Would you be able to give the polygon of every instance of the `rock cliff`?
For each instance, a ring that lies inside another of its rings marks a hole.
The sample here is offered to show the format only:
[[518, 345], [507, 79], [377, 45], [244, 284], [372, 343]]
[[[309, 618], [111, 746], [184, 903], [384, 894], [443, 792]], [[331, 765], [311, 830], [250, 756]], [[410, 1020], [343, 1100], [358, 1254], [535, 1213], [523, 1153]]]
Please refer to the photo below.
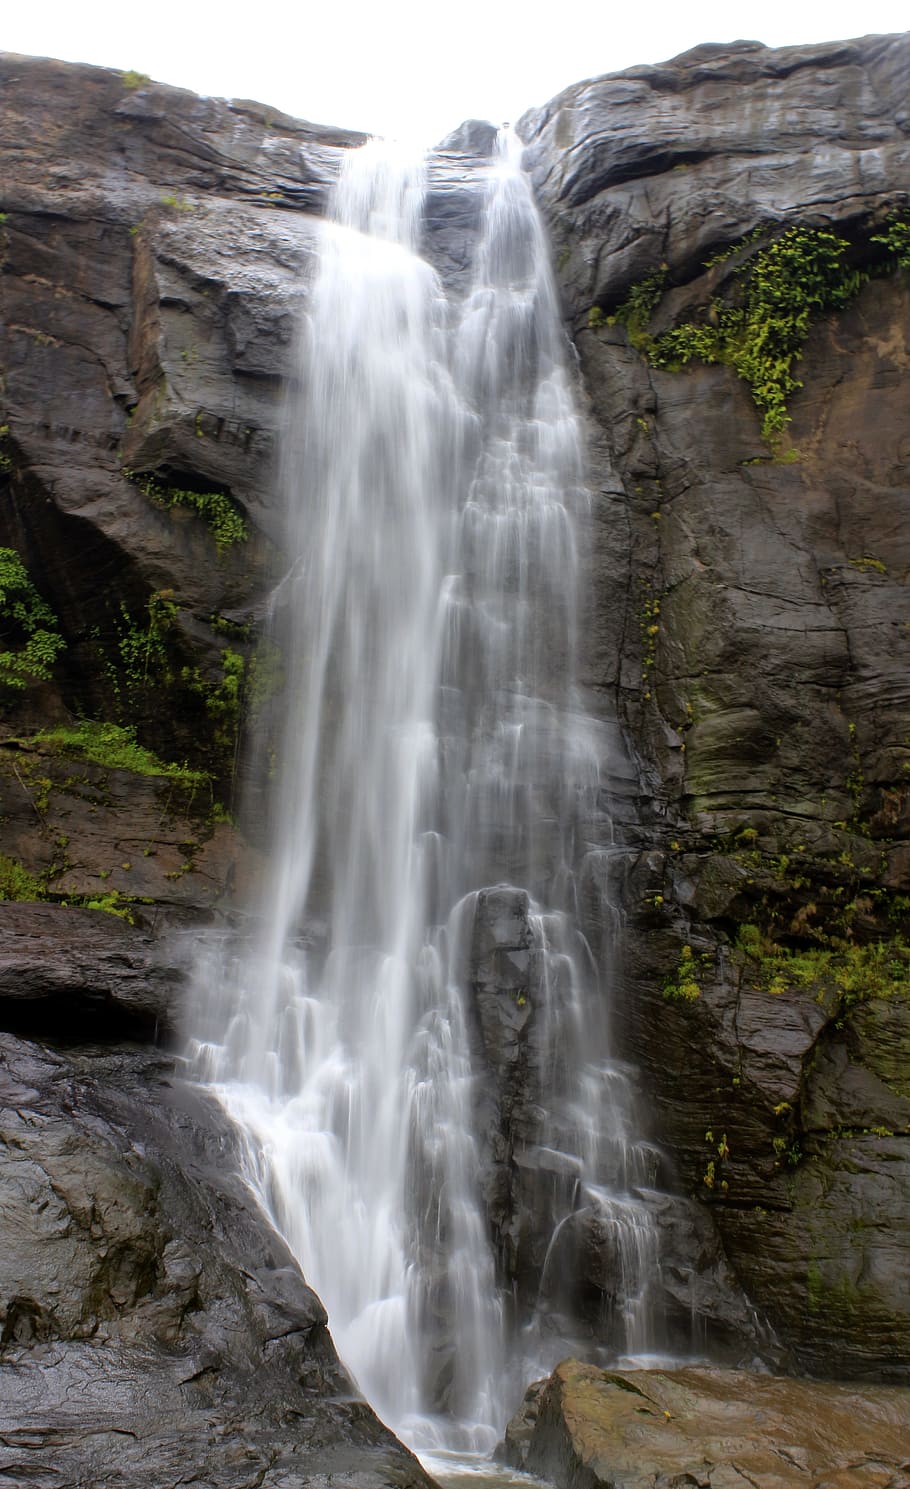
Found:
[[[526, 158], [548, 224], [588, 418], [592, 498], [585, 679], [615, 742], [610, 791], [623, 875], [622, 1039], [648, 1093], [654, 1132], [693, 1206], [685, 1243], [702, 1253], [702, 1271], [747, 1298], [717, 1325], [735, 1333], [754, 1306], [793, 1369], [900, 1380], [910, 1353], [910, 1173], [910, 596], [910, 434], [905, 407], [910, 348], [910, 36], [777, 51], [744, 42], [578, 85], [520, 122]], [[129, 74], [0, 56], [0, 137], [0, 814], [0, 1011], [17, 1036], [103, 1041], [77, 1053], [9, 1043], [12, 1119], [105, 1167], [93, 1145], [160, 1142], [151, 1161], [182, 1226], [187, 1208], [159, 1112], [121, 1096], [157, 1056], [114, 1054], [109, 1041], [171, 1031], [182, 960], [175, 933], [234, 910], [261, 846], [240, 839], [230, 814], [246, 760], [242, 722], [280, 690], [280, 660], [256, 642], [263, 601], [280, 567], [281, 527], [271, 499], [282, 384], [329, 184], [358, 136], [299, 123], [251, 103], [207, 101]], [[220, 1283], [167, 1282], [173, 1218], [152, 1234], [130, 1200], [99, 1257], [59, 1200], [76, 1281], [38, 1298], [20, 1277], [3, 1284], [4, 1341], [27, 1388], [30, 1349], [53, 1353], [51, 1380], [129, 1370], [141, 1353], [208, 1443], [245, 1385], [206, 1364], [213, 1397], [197, 1404], [186, 1361], [208, 1329], [238, 1328], [251, 1378], [285, 1335], [262, 1325], [235, 1250], [214, 1261], [237, 1316], [228, 1325], [205, 1312]], [[455, 284], [464, 272], [476, 205], [450, 164], [489, 150], [489, 130], [472, 124], [445, 142], [431, 181], [427, 252]], [[522, 1030], [499, 1031], [481, 946], [476, 984], [501, 1150], [511, 1141], [502, 1114], [524, 1109]], [[377, 1427], [347, 1402], [311, 1458], [368, 1483], [360, 1452], [387, 1453]], [[313, 1303], [298, 1300], [316, 1363], [275, 1365], [344, 1395]], [[666, 1298], [710, 1321], [712, 1299], [693, 1300], [692, 1279], [667, 1270]], [[261, 1404], [275, 1474], [286, 1469], [287, 1424]], [[409, 1462], [376, 1459], [377, 1482], [421, 1482]], [[49, 1396], [42, 1452], [72, 1428]], [[594, 1256], [584, 1285], [593, 1317], [608, 1288]], [[124, 1415], [142, 1443], [149, 1424], [124, 1385]], [[93, 1454], [114, 1425], [99, 1418], [84, 1429]], [[114, 1280], [109, 1259], [139, 1253]], [[593, 927], [603, 886], [587, 886]], [[66, 1439], [81, 1473], [92, 1463]]]
[[[629, 870], [625, 1037], [656, 1105], [655, 1134], [673, 1151], [688, 1188], [710, 1206], [734, 1269], [802, 1366], [824, 1373], [902, 1373], [910, 1339], [906, 1294], [910, 1020], [910, 691], [910, 431], [905, 410], [910, 351], [909, 36], [776, 51], [752, 43], [700, 48], [667, 64], [578, 85], [520, 122], [529, 164], [547, 217], [590, 410], [596, 542], [590, 683], [617, 703], [642, 765], [642, 818], [650, 832]], [[795, 386], [781, 389], [781, 362]]]

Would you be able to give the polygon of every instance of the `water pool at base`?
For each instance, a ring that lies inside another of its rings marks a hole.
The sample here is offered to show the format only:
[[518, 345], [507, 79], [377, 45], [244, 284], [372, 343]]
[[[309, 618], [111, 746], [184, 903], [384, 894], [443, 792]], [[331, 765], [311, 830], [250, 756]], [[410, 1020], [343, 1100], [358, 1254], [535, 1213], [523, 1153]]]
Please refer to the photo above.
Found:
[[421, 1464], [443, 1489], [533, 1489], [535, 1485], [553, 1489], [549, 1482], [495, 1462], [488, 1456], [458, 1454], [439, 1451], [420, 1456]]

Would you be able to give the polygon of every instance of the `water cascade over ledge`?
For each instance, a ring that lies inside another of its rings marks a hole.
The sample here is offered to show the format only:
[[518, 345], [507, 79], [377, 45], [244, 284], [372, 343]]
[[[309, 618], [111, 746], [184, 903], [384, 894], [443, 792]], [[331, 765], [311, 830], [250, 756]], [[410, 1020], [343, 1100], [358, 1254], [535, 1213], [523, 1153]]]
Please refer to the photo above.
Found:
[[[610, 1261], [602, 1339], [616, 1356], [639, 1353], [651, 1344], [649, 1285], [657, 1264], [656, 1232], [644, 1196], [655, 1172], [650, 1147], [636, 1138], [628, 1074], [608, 1057], [608, 958], [585, 937], [578, 908], [583, 874], [611, 845], [591, 837], [601, 813], [602, 730], [585, 710], [576, 679], [578, 576], [576, 521], [586, 502], [581, 436], [542, 229], [510, 140], [494, 161], [474, 173], [484, 203], [469, 287], [456, 299], [420, 254], [425, 169], [376, 141], [346, 158], [299, 346], [298, 390], [290, 407], [280, 478], [287, 507], [287, 570], [272, 599], [271, 636], [283, 655], [285, 714], [270, 793], [271, 864], [254, 919], [260, 930], [243, 945], [214, 947], [198, 969], [190, 1060], [197, 1077], [212, 1084], [244, 1136], [248, 1178], [324, 1302], [339, 1352], [375, 1409], [411, 1443], [492, 1444], [526, 1379], [563, 1355], [573, 1307], [566, 1258], [593, 1233]], [[522, 1102], [504, 1095], [521, 1064]], [[536, 1240], [521, 1216], [538, 1215]]]

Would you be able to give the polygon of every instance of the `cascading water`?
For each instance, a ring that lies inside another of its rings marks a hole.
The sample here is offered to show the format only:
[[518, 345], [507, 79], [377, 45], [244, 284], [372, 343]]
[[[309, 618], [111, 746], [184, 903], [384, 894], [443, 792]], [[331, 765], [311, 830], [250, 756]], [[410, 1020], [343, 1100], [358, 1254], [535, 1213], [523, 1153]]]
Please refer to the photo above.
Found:
[[[300, 346], [298, 400], [290, 413], [283, 460], [290, 566], [273, 599], [273, 636], [285, 656], [287, 710], [271, 801], [272, 866], [258, 911], [259, 934], [227, 964], [199, 968], [191, 1060], [198, 1076], [212, 1083], [245, 1137], [249, 1178], [325, 1303], [339, 1352], [378, 1411], [413, 1443], [456, 1431], [475, 1446], [490, 1444], [514, 1401], [507, 1360], [551, 1364], [539, 1319], [560, 1306], [557, 1274], [566, 1231], [585, 1216], [615, 1255], [615, 1352], [631, 1352], [647, 1344], [647, 1282], [656, 1260], [654, 1233], [638, 1191], [649, 1182], [650, 1154], [631, 1134], [626, 1078], [607, 1062], [602, 993], [576, 914], [578, 876], [600, 788], [598, 725], [583, 712], [575, 681], [577, 590], [575, 515], [584, 500], [581, 445], [545, 244], [530, 193], [509, 144], [476, 183], [486, 196], [471, 288], [454, 304], [419, 251], [424, 172], [375, 141], [345, 160]], [[549, 1210], [547, 1254], [539, 1258], [539, 1307], [516, 1319], [501, 1287], [480, 1180], [488, 1160], [477, 1120], [480, 1065], [475, 964], [485, 936], [509, 973], [496, 992], [509, 1018], [532, 1019], [537, 1060], [528, 1121], [511, 1157], [530, 1201]], [[503, 963], [503, 923], [519, 929]]]

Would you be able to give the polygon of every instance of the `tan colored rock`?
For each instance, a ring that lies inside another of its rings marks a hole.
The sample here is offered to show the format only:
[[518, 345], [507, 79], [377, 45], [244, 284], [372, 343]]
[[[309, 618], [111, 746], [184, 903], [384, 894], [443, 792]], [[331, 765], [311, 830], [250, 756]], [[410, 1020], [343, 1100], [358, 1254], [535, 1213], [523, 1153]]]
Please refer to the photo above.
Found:
[[664, 1371], [609, 1371], [568, 1359], [543, 1384], [532, 1387], [524, 1407], [507, 1429], [505, 1454], [515, 1465], [552, 1479], [559, 1489], [735, 1489], [903, 1489], [910, 1481], [910, 1389], [865, 1388], [699, 1368]]

